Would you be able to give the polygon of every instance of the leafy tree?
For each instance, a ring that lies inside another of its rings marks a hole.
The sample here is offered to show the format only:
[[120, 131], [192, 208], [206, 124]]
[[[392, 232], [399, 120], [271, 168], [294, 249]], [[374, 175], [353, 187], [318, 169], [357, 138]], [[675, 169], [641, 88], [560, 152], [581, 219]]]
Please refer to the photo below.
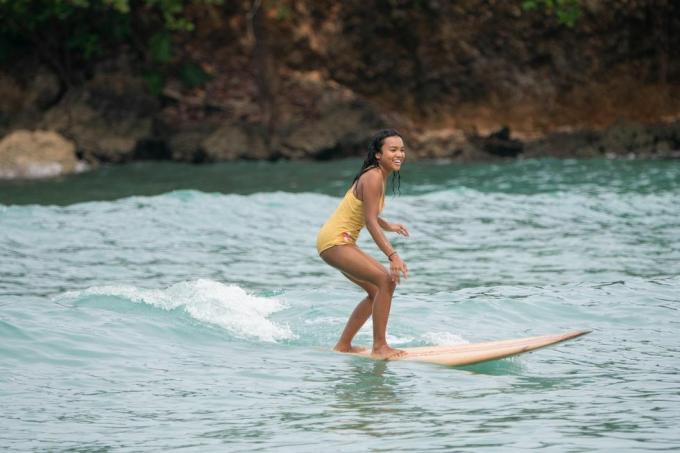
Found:
[[[57, 74], [64, 92], [68, 87], [88, 73], [94, 62], [117, 52], [124, 46], [140, 56], [146, 68], [146, 77], [153, 92], [159, 92], [163, 84], [164, 74], [173, 58], [172, 38], [176, 34], [193, 30], [194, 25], [186, 16], [186, 8], [192, 4], [221, 5], [224, 0], [0, 0], [0, 64], [5, 64], [27, 54], [34, 54]], [[184, 64], [185, 72], [194, 85], [205, 78], [198, 67]]]

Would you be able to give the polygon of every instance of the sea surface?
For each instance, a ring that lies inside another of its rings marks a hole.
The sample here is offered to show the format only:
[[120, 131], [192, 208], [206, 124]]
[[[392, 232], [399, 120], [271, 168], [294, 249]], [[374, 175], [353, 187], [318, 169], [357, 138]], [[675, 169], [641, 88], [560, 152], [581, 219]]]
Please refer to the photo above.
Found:
[[[680, 440], [680, 161], [530, 160], [504, 163], [455, 165], [447, 162], [405, 162], [398, 194], [388, 189], [384, 218], [408, 225], [411, 238], [389, 236], [410, 268], [411, 276], [397, 287], [389, 325], [389, 342], [398, 347], [487, 341], [587, 329], [593, 332], [576, 340], [513, 358], [460, 368], [403, 362], [378, 362], [330, 352], [350, 312], [363, 296], [360, 290], [315, 255], [315, 234], [342, 197], [360, 164], [359, 159], [328, 162], [231, 163], [197, 166], [154, 162], [112, 167], [47, 182], [0, 182], [0, 451], [138, 452], [142, 451], [391, 452], [443, 451], [503, 452], [679, 451]], [[359, 246], [386, 263], [365, 230]], [[370, 323], [358, 334], [357, 344], [371, 345]]]

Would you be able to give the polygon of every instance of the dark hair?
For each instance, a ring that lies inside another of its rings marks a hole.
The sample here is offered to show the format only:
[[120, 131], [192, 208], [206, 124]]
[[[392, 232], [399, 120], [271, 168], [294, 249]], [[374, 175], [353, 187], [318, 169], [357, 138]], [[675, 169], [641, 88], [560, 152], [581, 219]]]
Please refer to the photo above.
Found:
[[[394, 129], [383, 129], [375, 134], [370, 144], [368, 153], [359, 172], [355, 177], [350, 187], [354, 185], [365, 172], [373, 168], [377, 168], [379, 164], [375, 154], [381, 151], [385, 138], [396, 136], [402, 138], [403, 138], [399, 132]], [[397, 181], [397, 191], [399, 191], [400, 185], [400, 173], [398, 172], [393, 173], [392, 182], [392, 188], [394, 194], [395, 180], [395, 177]]]

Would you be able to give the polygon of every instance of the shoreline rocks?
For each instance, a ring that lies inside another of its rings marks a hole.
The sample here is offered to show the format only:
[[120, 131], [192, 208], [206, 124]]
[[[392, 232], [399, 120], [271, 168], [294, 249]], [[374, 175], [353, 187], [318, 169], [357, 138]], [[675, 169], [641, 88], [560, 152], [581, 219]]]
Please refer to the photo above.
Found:
[[634, 122], [619, 121], [604, 130], [576, 130], [565, 132], [555, 132], [536, 137], [520, 139], [513, 137], [508, 126], [486, 135], [481, 135], [474, 131], [465, 131], [454, 129], [429, 130], [414, 135], [412, 145], [419, 157], [451, 160], [457, 162], [504, 160], [515, 158], [542, 158], [546, 157], [563, 158], [650, 158], [673, 159], [680, 158], [680, 120], [666, 123], [645, 124]]
[[[347, 114], [347, 127], [334, 129], [332, 134], [327, 132], [332, 122], [341, 122], [343, 118], [330, 116], [324, 120], [299, 124], [289, 129], [289, 135], [282, 134], [278, 137], [280, 149], [273, 153], [268, 150], [265, 139], [266, 131], [253, 125], [225, 122], [221, 125], [200, 123], [185, 126], [167, 137], [141, 135], [133, 140], [128, 137], [117, 137], [110, 131], [97, 137], [96, 142], [86, 142], [90, 146], [105, 146], [100, 150], [78, 147], [77, 142], [66, 138], [57, 132], [49, 130], [16, 130], [0, 139], [0, 179], [31, 179], [56, 177], [80, 172], [101, 161], [119, 163], [137, 160], [170, 160], [195, 163], [243, 160], [309, 159], [318, 160], [364, 155], [373, 132], [384, 125], [380, 118], [374, 117], [375, 127], [355, 131], [350, 125], [361, 116], [354, 118]], [[402, 128], [411, 156], [416, 159], [443, 159], [456, 163], [552, 157], [557, 158], [621, 158], [680, 159], [680, 121], [647, 125], [620, 121], [603, 131], [581, 130], [548, 134], [542, 137], [519, 140], [507, 126], [486, 135], [450, 128], [415, 131]], [[74, 134], [77, 139], [84, 135]]]
[[0, 179], [30, 179], [49, 178], [81, 172], [87, 168], [85, 163], [76, 159], [75, 144], [53, 131], [39, 131], [17, 130], [0, 140]]

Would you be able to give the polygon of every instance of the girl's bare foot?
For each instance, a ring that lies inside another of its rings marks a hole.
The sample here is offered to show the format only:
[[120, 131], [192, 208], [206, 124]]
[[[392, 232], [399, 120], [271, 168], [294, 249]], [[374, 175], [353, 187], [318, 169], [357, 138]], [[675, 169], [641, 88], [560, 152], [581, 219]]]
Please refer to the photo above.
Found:
[[371, 358], [386, 360], [391, 360], [400, 358], [406, 355], [406, 351], [397, 349], [385, 345], [378, 347], [374, 347], [371, 354]]
[[339, 343], [337, 343], [333, 350], [337, 352], [348, 353], [357, 353], [362, 352], [367, 350], [367, 348], [366, 347], [347, 345], [343, 345]]

